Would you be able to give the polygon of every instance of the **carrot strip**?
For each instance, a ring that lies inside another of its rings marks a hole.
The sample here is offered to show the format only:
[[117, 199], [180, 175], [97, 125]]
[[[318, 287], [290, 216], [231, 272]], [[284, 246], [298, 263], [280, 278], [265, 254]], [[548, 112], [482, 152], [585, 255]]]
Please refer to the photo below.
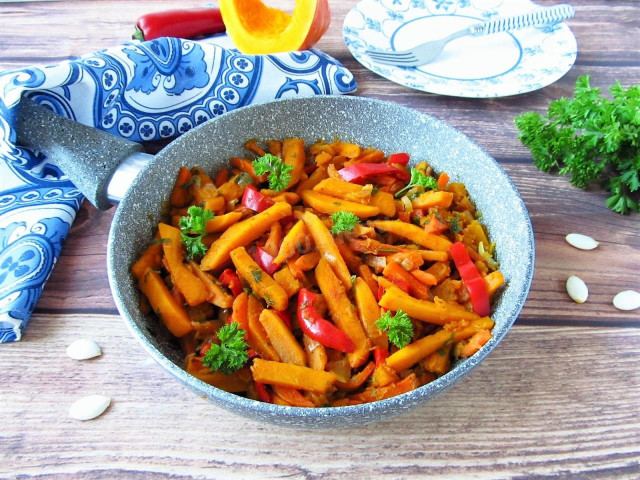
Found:
[[279, 202], [263, 211], [247, 219], [234, 224], [225, 231], [220, 238], [213, 243], [201, 261], [201, 269], [206, 271], [217, 269], [225, 264], [229, 259], [230, 252], [240, 246], [245, 246], [257, 239], [269, 229], [273, 223], [291, 215], [292, 210], [290, 204], [283, 202]]
[[311, 246], [308, 240], [308, 232], [304, 222], [300, 219], [284, 237], [280, 245], [279, 251], [274, 259], [274, 263], [281, 264], [300, 250], [305, 250], [310, 249]]
[[254, 138], [255, 139], [250, 139], [244, 144], [245, 149], [252, 151], [257, 155], [261, 157], [265, 155], [266, 153], [263, 149], [258, 146], [257, 143], [258, 140]]
[[269, 275], [263, 270], [259, 266], [247, 252], [244, 247], [238, 247], [230, 253], [231, 259], [236, 268], [238, 273], [249, 285], [254, 293], [265, 300], [268, 305], [273, 307], [277, 310], [281, 311], [286, 309], [288, 304], [288, 295], [280, 285]]
[[450, 179], [449, 175], [445, 172], [441, 172], [439, 176], [437, 181], [437, 185], [439, 190], [445, 190], [448, 183]]
[[177, 207], [183, 207], [188, 205], [191, 197], [189, 190], [187, 187], [192, 176], [190, 170], [183, 166], [180, 169], [174, 186], [170, 195], [169, 201], [172, 206]]
[[177, 337], [182, 337], [192, 331], [193, 327], [184, 308], [179, 304], [176, 301], [158, 273], [148, 268], [139, 280], [138, 285], [140, 289], [148, 299], [152, 308], [173, 335]]
[[340, 253], [332, 235], [327, 228], [318, 217], [318, 216], [310, 212], [306, 212], [301, 216], [314, 240], [316, 246], [325, 261], [330, 264], [333, 270], [342, 283], [345, 289], [351, 289], [351, 276], [345, 262]]
[[158, 223], [158, 229], [160, 237], [169, 240], [162, 244], [167, 267], [171, 274], [172, 282], [184, 296], [188, 304], [192, 306], [197, 305], [205, 301], [209, 298], [209, 293], [201, 280], [184, 265], [183, 260], [181, 233], [179, 229], [163, 223]]
[[343, 382], [337, 381], [336, 386], [341, 389], [348, 391], [352, 391], [357, 389], [361, 387], [364, 383], [372, 374], [375, 369], [375, 362], [369, 362], [361, 371], [351, 377], [348, 382]]
[[242, 292], [233, 302], [232, 309], [232, 320], [237, 323], [238, 323], [239, 327], [245, 331], [245, 340], [248, 339], [249, 324], [248, 321], [248, 295], [246, 292]]
[[248, 307], [247, 311], [248, 315], [248, 339], [249, 346], [257, 352], [263, 357], [269, 360], [279, 361], [280, 357], [270, 342], [267, 334], [259, 320], [263, 307], [262, 303], [253, 295], [249, 295], [248, 300]]
[[189, 263], [189, 267], [194, 274], [200, 279], [209, 293], [208, 301], [221, 308], [231, 308], [233, 302], [233, 298], [224, 288], [214, 281], [211, 275], [206, 272], [203, 272], [195, 262], [191, 261]]
[[359, 316], [361, 323], [371, 342], [373, 347], [388, 349], [388, 344], [387, 335], [378, 329], [376, 323], [381, 315], [380, 309], [372, 291], [363, 279], [359, 277], [355, 280], [354, 295]]
[[320, 253], [316, 251], [300, 256], [295, 262], [296, 267], [303, 271], [311, 270], [316, 267], [321, 257]]
[[398, 372], [400, 372], [412, 366], [444, 346], [448, 343], [455, 343], [470, 337], [480, 330], [492, 328], [494, 323], [489, 317], [478, 318], [470, 322], [453, 322], [445, 328], [433, 334], [422, 338], [408, 345], [397, 351], [385, 360], [386, 364]]
[[220, 232], [227, 230], [230, 226], [238, 222], [242, 217], [242, 213], [238, 212], [230, 212], [225, 214], [217, 216], [213, 220], [209, 220], [206, 225], [206, 231], [208, 234]]
[[381, 211], [378, 207], [340, 199], [319, 193], [312, 190], [305, 190], [301, 192], [301, 196], [305, 204], [320, 212], [328, 214], [332, 214], [343, 211], [351, 212], [360, 218], [366, 218], [378, 215]]
[[401, 309], [411, 317], [415, 319], [424, 321], [435, 324], [442, 325], [452, 321], [463, 320], [477, 320], [481, 318], [476, 313], [471, 312], [456, 304], [447, 303], [443, 301], [437, 302], [433, 302], [425, 300], [420, 300], [412, 297], [398, 288], [393, 286], [387, 288], [386, 292], [380, 300], [379, 305], [390, 310], [396, 311]]
[[409, 290], [410, 294], [421, 300], [425, 300], [429, 298], [429, 293], [428, 288], [422, 282], [416, 282], [414, 277], [408, 272], [398, 263], [393, 261], [389, 261], [383, 271], [383, 275], [392, 281], [397, 280], [401, 282], [406, 282], [409, 286]]
[[310, 368], [286, 363], [276, 362], [255, 358], [251, 367], [252, 374], [255, 381], [272, 385], [277, 385], [306, 390], [319, 393], [326, 393], [333, 385], [337, 379], [335, 374], [328, 372], [316, 370]]
[[289, 387], [278, 385], [273, 385], [274, 392], [281, 398], [290, 405], [294, 406], [312, 408], [316, 406], [309, 399], [305, 398], [299, 390]]
[[280, 316], [272, 310], [264, 309], [260, 315], [259, 320], [266, 332], [274, 348], [283, 362], [303, 366], [306, 364], [306, 356], [304, 351], [295, 338]]
[[421, 228], [413, 224], [391, 220], [376, 220], [368, 223], [378, 229], [391, 233], [410, 240], [415, 243], [429, 249], [439, 251], [447, 251], [452, 244], [447, 238], [440, 236], [428, 234]]
[[437, 285], [437, 280], [434, 275], [421, 270], [416, 269], [411, 271], [410, 274], [412, 275], [423, 284], [427, 286], [432, 286]]
[[343, 331], [344, 331], [355, 346], [355, 351], [347, 354], [351, 367], [355, 368], [363, 364], [366, 360], [369, 354], [370, 348], [370, 344], [358, 319], [356, 316], [354, 307], [347, 295], [344, 287], [327, 262], [323, 257], [316, 268], [316, 280], [325, 300], [334, 323]]

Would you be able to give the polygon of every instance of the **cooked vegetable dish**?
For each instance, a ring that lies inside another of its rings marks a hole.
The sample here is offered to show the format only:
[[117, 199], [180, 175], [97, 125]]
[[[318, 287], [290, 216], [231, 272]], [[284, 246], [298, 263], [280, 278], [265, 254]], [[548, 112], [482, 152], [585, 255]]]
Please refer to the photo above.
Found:
[[146, 313], [154, 312], [184, 348], [186, 371], [215, 387], [256, 400], [297, 407], [336, 407], [372, 402], [411, 391], [448, 372], [458, 359], [474, 355], [491, 337], [490, 300], [504, 282], [487, 233], [463, 184], [452, 182], [444, 171], [437, 176], [424, 160], [410, 167], [408, 153], [386, 154], [379, 150], [339, 141], [328, 143], [319, 141], [307, 147], [301, 138], [266, 141], [248, 140], [245, 158], [231, 158], [229, 167], [209, 175], [201, 168], [181, 168], [169, 199], [166, 220], [158, 224], [156, 236], [131, 269], [142, 293], [140, 307]]

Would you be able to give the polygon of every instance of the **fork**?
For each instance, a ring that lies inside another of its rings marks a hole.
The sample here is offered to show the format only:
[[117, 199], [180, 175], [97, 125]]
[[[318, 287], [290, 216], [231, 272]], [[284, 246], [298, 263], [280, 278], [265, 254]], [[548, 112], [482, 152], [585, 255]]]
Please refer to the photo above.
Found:
[[368, 50], [364, 52], [377, 63], [394, 66], [413, 67], [423, 65], [430, 62], [440, 55], [445, 46], [451, 41], [468, 35], [473, 36], [487, 35], [495, 33], [520, 29], [527, 27], [558, 23], [574, 16], [575, 11], [571, 5], [565, 4], [560, 4], [553, 7], [538, 9], [528, 13], [510, 17], [500, 18], [475, 24], [441, 39], [424, 43], [412, 48], [403, 51], [381, 52]]

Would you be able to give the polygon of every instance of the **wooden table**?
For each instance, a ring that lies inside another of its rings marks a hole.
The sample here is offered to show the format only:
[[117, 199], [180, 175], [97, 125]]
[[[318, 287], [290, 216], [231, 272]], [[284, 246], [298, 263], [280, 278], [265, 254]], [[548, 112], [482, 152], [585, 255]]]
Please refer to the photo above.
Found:
[[[439, 117], [474, 139], [504, 166], [526, 201], [534, 225], [537, 253], [535, 279], [523, 312], [504, 341], [470, 376], [444, 396], [404, 416], [365, 427], [339, 431], [294, 431], [256, 423], [219, 409], [190, 392], [150, 359], [119, 317], [110, 294], [105, 267], [106, 240], [113, 211], [103, 213], [84, 203], [21, 343], [0, 345], [2, 396], [0, 411], [0, 475], [4, 478], [222, 478], [353, 478], [401, 478], [439, 476], [451, 478], [561, 477], [566, 478], [639, 478], [640, 472], [640, 311], [621, 313], [610, 302], [619, 290], [640, 289], [640, 216], [624, 217], [606, 210], [602, 190], [580, 191], [563, 178], [540, 173], [532, 164], [531, 153], [518, 142], [512, 118], [522, 111], [545, 109], [551, 99], [571, 95], [578, 75], [590, 74], [593, 85], [606, 87], [619, 79], [625, 86], [640, 80], [640, 2], [573, 0], [577, 15], [568, 22], [577, 38], [580, 55], [568, 75], [542, 90], [514, 97], [482, 100], [430, 95], [396, 85], [366, 70], [351, 57], [341, 38], [342, 21], [355, 0], [332, 1], [333, 25], [317, 46], [342, 61], [356, 76], [359, 95], [400, 103]], [[52, 63], [128, 40], [135, 20], [141, 13], [183, 5], [202, 6], [202, 1], [99, 1], [59, 2], [0, 4], [0, 69]], [[96, 393], [112, 396], [110, 410], [96, 420], [81, 423], [67, 418], [68, 406], [79, 396]], [[78, 337], [94, 337], [103, 348], [102, 357], [78, 363], [65, 357], [65, 346]], [[590, 299], [583, 305], [574, 304], [565, 293], [564, 282], [574, 272], [590, 285]], [[565, 244], [564, 236], [572, 231], [588, 234], [602, 242], [597, 250], [584, 253]]]

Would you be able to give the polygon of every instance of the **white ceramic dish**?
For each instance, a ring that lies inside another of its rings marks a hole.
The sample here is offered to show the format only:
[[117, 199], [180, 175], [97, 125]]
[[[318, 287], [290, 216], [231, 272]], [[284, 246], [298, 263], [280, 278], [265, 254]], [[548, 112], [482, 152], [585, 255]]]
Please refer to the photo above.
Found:
[[422, 91], [451, 96], [478, 98], [502, 97], [534, 91], [555, 82], [570, 70], [577, 56], [577, 44], [574, 35], [565, 23], [541, 27], [531, 27], [519, 30], [478, 37], [461, 38], [449, 44], [440, 56], [428, 64], [413, 68], [388, 66], [376, 63], [364, 52], [368, 49], [382, 51], [403, 50], [427, 41], [438, 39], [472, 24], [487, 20], [525, 13], [540, 7], [528, 0], [362, 0], [346, 16], [343, 27], [343, 36], [348, 48], [357, 60], [368, 69], [396, 83]]

